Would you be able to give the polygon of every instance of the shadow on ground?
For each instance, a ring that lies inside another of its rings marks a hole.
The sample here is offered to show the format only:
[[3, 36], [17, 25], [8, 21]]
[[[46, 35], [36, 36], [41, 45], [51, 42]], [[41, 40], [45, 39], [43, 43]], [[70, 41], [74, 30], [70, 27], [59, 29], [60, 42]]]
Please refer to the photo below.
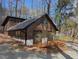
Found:
[[65, 53], [56, 45], [55, 46], [60, 53], [66, 58], [64, 59], [73, 59], [73, 58], [69, 56], [69, 55]]
[[[17, 51], [17, 52], [13, 49], [9, 49], [9, 48], [8, 44], [7, 46], [4, 45], [0, 46], [0, 59], [55, 59], [53, 58], [58, 59], [56, 56], [52, 56], [51, 54], [56, 54], [61, 53], [64, 57], [66, 59], [74, 59], [68, 55], [61, 50], [58, 46], [54, 46], [52, 47], [48, 46], [47, 49], [46, 53], [40, 53], [42, 52], [38, 53], [40, 52], [35, 52], [25, 51], [27, 52], [23, 51]], [[61, 59], [62, 59], [62, 58], [61, 57]]]

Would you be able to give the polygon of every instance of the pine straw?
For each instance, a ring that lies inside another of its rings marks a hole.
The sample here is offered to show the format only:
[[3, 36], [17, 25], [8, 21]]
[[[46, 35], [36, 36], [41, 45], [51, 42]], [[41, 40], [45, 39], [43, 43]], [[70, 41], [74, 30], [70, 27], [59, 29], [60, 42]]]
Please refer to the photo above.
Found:
[[54, 42], [54, 46], [55, 45], [62, 49], [63, 50], [68, 50], [68, 48], [66, 44], [65, 45], [65, 41], [59, 40], [55, 40]]
[[[63, 50], [67, 50], [67, 47], [64, 41], [58, 40], [51, 40], [53, 41], [48, 41], [48, 45], [45, 45], [40, 42], [37, 44], [35, 44], [31, 47], [29, 47], [25, 46], [24, 49], [26, 51], [34, 51], [43, 52], [47, 52], [47, 50], [53, 50], [57, 51], [55, 46], [57, 46]], [[52, 48], [54, 49], [51, 49]]]
[[0, 34], [0, 44], [5, 44], [3, 43], [11, 42], [12, 41], [10, 36], [4, 35], [5, 34]]
[[67, 50], [67, 45], [66, 47], [65, 41], [58, 40], [54, 40], [48, 41], [48, 44], [47, 45], [43, 44], [40, 42], [37, 44], [32, 45], [34, 46], [29, 47], [24, 45], [21, 41], [17, 41], [6, 35], [0, 34], [0, 44], [7, 43], [9, 44], [15, 49], [23, 50], [28, 51], [32, 51], [45, 52], [49, 49], [51, 49], [48, 47], [55, 47], [55, 45], [59, 47], [63, 50]]

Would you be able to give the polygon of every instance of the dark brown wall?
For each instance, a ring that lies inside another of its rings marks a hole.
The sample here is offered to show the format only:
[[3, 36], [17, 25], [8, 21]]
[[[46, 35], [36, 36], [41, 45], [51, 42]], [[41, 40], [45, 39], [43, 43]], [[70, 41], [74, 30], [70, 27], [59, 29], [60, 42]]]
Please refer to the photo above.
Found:
[[[31, 26], [27, 28], [27, 39], [33, 39], [34, 37], [34, 33], [33, 35], [34, 30], [38, 30], [39, 32], [39, 30], [43, 31], [45, 29], [43, 28], [47, 28], [43, 25], [42, 26], [42, 22], [46, 19], [45, 18], [41, 18], [41, 19], [32, 24]], [[51, 31], [52, 33], [52, 30], [54, 34], [56, 32], [53, 26], [52, 27], [52, 23], [48, 20], [48, 26], [47, 30], [48, 32]]]
[[[10, 31], [8, 34], [7, 29], [8, 29], [13, 26], [22, 21], [15, 21], [9, 20], [5, 26], [4, 29], [4, 33], [8, 35], [16, 35], [17, 34], [16, 30], [13, 34], [13, 32], [10, 33]], [[15, 19], [14, 18], [14, 20], [15, 20]]]

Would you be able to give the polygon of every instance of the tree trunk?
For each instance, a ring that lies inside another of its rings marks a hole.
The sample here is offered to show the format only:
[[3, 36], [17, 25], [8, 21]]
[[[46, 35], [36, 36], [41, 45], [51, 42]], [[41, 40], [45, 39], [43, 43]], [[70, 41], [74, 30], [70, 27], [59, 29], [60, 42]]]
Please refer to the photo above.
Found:
[[50, 10], [51, 0], [48, 0], [47, 9], [48, 16], [50, 14]]
[[16, 0], [16, 4], [15, 11], [15, 15], [17, 18], [17, 12], [18, 0]]

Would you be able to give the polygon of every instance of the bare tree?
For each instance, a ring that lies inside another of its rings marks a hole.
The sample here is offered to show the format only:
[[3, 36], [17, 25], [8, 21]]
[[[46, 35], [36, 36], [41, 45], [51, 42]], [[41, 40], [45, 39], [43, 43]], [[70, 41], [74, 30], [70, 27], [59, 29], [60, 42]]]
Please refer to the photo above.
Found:
[[48, 16], [50, 13], [50, 12], [51, 0], [47, 0], [47, 10]]
[[12, 16], [12, 8], [13, 2], [12, 4], [13, 0], [9, 0], [8, 5], [9, 3], [9, 8], [10, 16]]

